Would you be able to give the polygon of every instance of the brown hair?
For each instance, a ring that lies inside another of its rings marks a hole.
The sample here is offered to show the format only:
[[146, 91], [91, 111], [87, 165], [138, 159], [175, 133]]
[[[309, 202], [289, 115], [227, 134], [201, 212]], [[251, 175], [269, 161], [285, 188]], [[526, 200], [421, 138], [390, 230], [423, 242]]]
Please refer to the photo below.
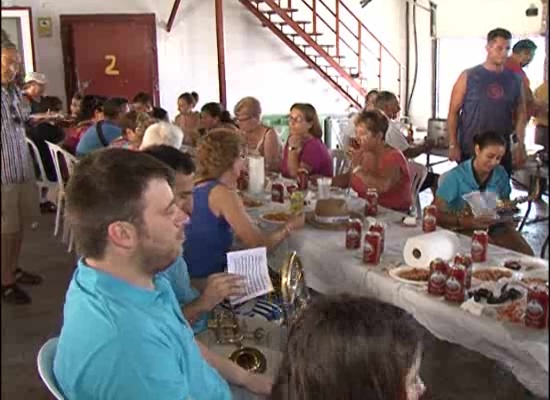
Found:
[[110, 148], [94, 152], [83, 158], [75, 165], [75, 169], [69, 180], [66, 191], [66, 218], [71, 227], [78, 253], [84, 257], [99, 258], [104, 257], [108, 242], [108, 235], [107, 231], [110, 224], [117, 221], [127, 221], [141, 228], [143, 221], [143, 196], [151, 180], [156, 179], [166, 180], [172, 187], [174, 183], [174, 173], [168, 166], [145, 153], [116, 148]]
[[343, 295], [345, 296], [320, 296], [307, 306], [291, 326], [286, 350], [273, 390], [271, 400], [339, 400], [358, 399], [381, 400], [403, 400], [407, 398], [406, 378], [415, 361], [420, 348], [420, 337], [412, 318], [403, 311], [391, 305], [370, 299]]
[[310, 134], [317, 138], [321, 139], [323, 135], [323, 132], [316, 109], [312, 105], [308, 103], [294, 103], [290, 109], [291, 110], [296, 109], [302, 112], [307, 122], [313, 124], [309, 131]]
[[380, 110], [376, 109], [376, 110], [363, 111], [359, 113], [355, 120], [355, 126], [362, 124], [370, 131], [379, 136], [383, 139], [385, 139], [386, 132], [388, 129], [389, 123], [388, 119]]
[[131, 111], [123, 115], [123, 116], [119, 122], [119, 126], [121, 127], [123, 136], [126, 136], [126, 130], [130, 130], [136, 133], [137, 136], [143, 138], [145, 132], [147, 128], [157, 122], [157, 120], [146, 113], [134, 111]]
[[202, 140], [198, 147], [196, 155], [197, 169], [197, 181], [201, 181], [219, 178], [222, 174], [231, 169], [236, 159], [239, 157], [244, 146], [244, 142], [242, 136], [234, 130], [222, 128], [218, 128], [210, 131]]
[[242, 99], [235, 105], [234, 110], [234, 115], [240, 112], [245, 108], [250, 111], [252, 116], [257, 117], [261, 115], [262, 111], [260, 102], [256, 98], [248, 96]]

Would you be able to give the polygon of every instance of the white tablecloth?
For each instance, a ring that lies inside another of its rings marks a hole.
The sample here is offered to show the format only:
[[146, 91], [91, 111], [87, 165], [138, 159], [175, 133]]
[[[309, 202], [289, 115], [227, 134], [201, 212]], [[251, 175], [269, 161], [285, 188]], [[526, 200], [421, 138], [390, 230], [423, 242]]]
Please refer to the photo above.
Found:
[[[448, 304], [444, 300], [430, 296], [421, 288], [396, 281], [387, 274], [387, 267], [401, 264], [403, 259], [403, 248], [408, 237], [422, 234], [421, 228], [406, 228], [399, 224], [404, 215], [381, 208], [378, 218], [387, 224], [385, 251], [380, 266], [373, 268], [363, 264], [359, 253], [345, 249], [345, 233], [315, 229], [307, 225], [303, 230], [292, 233], [291, 237], [270, 255], [270, 267], [278, 270], [289, 251], [296, 250], [303, 262], [306, 282], [312, 289], [325, 294], [346, 293], [367, 295], [395, 305], [408, 311], [433, 334], [440, 339], [456, 343], [496, 360], [508, 367], [521, 383], [538, 396], [548, 397], [548, 330], [540, 331], [513, 324], [503, 323], [485, 315], [476, 316], [455, 305]], [[535, 263], [542, 263], [546, 269], [546, 261], [528, 257], [491, 245], [488, 252], [488, 265], [497, 266], [507, 259], [525, 259]], [[469, 253], [471, 238], [457, 234], [462, 252]], [[253, 217], [265, 212], [265, 208], [250, 212]]]

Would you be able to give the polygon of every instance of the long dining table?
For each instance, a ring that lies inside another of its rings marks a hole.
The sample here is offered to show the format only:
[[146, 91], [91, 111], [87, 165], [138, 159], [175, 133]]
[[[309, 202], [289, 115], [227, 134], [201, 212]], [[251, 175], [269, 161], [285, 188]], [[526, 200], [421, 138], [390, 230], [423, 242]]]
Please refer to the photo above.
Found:
[[[385, 248], [380, 264], [375, 267], [365, 265], [362, 261], [361, 251], [345, 250], [345, 231], [322, 230], [307, 224], [302, 230], [292, 232], [292, 236], [269, 255], [269, 267], [277, 271], [290, 251], [296, 251], [302, 260], [307, 287], [323, 294], [337, 294], [344, 293], [369, 296], [394, 305], [407, 311], [436, 337], [462, 346], [496, 360], [508, 368], [525, 387], [537, 396], [548, 397], [548, 329], [538, 330], [498, 319], [493, 306], [478, 312], [473, 312], [459, 305], [448, 303], [442, 298], [429, 295], [425, 286], [413, 285], [399, 281], [391, 277], [388, 272], [393, 268], [404, 265], [403, 250], [408, 238], [422, 234], [421, 223], [414, 227], [406, 227], [402, 225], [403, 214], [379, 207], [377, 219], [386, 225]], [[531, 266], [539, 276], [548, 279], [548, 266], [546, 260], [526, 256], [489, 244], [487, 263], [474, 264], [474, 270], [489, 266], [502, 266], [505, 260], [520, 260], [522, 264]], [[267, 222], [260, 216], [269, 211], [288, 210], [288, 204], [274, 204], [267, 201], [262, 207], [247, 210], [252, 219], [265, 229], [275, 229], [274, 225]], [[460, 253], [470, 253], [471, 237], [454, 233], [458, 237]], [[363, 199], [347, 199], [351, 209], [363, 209]]]

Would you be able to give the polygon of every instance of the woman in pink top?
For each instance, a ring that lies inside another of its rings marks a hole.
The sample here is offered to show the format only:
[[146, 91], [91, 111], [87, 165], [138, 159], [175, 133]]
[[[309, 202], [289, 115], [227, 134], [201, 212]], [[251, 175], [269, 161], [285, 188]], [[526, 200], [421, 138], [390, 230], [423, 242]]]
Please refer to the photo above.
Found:
[[350, 173], [335, 178], [333, 185], [345, 187], [351, 186], [362, 198], [369, 188], [375, 188], [379, 196], [378, 201], [381, 206], [395, 210], [407, 212], [412, 205], [411, 186], [411, 178], [407, 161], [401, 151], [390, 146], [385, 143], [385, 133], [388, 128], [388, 119], [379, 110], [364, 111], [359, 114], [355, 122], [357, 142], [349, 151], [351, 157], [352, 165]]
[[310, 177], [320, 176], [329, 177], [333, 177], [332, 159], [328, 150], [321, 140], [322, 134], [322, 130], [316, 110], [312, 105], [303, 103], [296, 103], [290, 108], [289, 125], [290, 135], [284, 148], [282, 161], [279, 169], [284, 177], [295, 178], [299, 169], [304, 168], [309, 172]]

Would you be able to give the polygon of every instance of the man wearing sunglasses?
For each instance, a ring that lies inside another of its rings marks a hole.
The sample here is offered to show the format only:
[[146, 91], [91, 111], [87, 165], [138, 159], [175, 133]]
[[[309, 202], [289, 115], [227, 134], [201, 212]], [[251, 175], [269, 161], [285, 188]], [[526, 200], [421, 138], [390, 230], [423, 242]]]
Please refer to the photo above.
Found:
[[31, 298], [18, 284], [26, 284], [34, 285], [42, 283], [41, 277], [21, 270], [18, 265], [19, 256], [23, 240], [24, 228], [34, 222], [39, 215], [39, 195], [32, 164], [25, 139], [25, 129], [24, 122], [28, 118], [29, 110], [23, 106], [20, 93], [14, 83], [19, 68], [20, 58], [15, 45], [10, 40], [7, 34], [2, 29], [1, 68], [2, 100], [1, 117], [1, 146], [0, 150], [1, 164], [1, 293], [2, 301], [13, 304], [30, 304]]

